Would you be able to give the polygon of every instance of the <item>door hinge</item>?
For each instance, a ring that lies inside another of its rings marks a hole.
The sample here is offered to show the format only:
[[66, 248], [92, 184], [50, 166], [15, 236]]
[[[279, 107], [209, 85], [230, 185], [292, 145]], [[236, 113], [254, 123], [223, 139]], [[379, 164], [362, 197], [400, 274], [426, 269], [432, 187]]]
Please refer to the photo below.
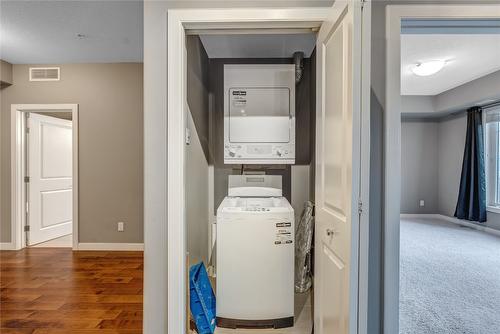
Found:
[[363, 204], [361, 200], [362, 199], [358, 200], [358, 214], [362, 214], [363, 210]]
[[30, 181], [30, 177], [29, 176], [25, 176], [24, 178], [24, 182], [27, 183], [31, 182]]
[[30, 129], [27, 125], [26, 130], [26, 134], [29, 134], [30, 133]]
[[30, 226], [29, 225], [25, 225], [24, 228], [24, 232], [29, 232], [30, 230]]

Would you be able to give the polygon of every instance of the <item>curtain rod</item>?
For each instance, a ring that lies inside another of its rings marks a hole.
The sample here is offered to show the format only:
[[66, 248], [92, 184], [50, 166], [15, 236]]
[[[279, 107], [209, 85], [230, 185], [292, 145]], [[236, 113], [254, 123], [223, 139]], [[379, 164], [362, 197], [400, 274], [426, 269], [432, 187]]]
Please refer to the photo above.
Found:
[[[456, 116], [462, 113], [468, 112], [467, 111], [468, 109], [472, 107], [480, 107], [484, 109], [493, 108], [499, 106], [500, 106], [500, 100], [498, 100], [487, 104], [479, 105], [475, 105], [468, 107], [467, 108], [458, 110], [450, 113], [449, 116]], [[445, 115], [444, 117], [446, 117]]]
[[492, 102], [488, 104], [481, 106], [483, 108], [490, 108], [500, 106], [500, 100], [498, 101]]

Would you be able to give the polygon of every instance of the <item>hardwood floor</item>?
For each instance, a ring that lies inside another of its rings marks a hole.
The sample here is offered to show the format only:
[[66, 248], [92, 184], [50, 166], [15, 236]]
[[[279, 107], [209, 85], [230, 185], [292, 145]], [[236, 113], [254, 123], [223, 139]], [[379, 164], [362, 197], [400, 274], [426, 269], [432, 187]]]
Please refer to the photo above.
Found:
[[108, 334], [131, 334], [142, 333], [143, 256], [142, 252], [94, 252], [84, 251], [74, 252], [66, 248], [30, 248], [20, 251], [0, 251], [0, 334], [89, 334], [93, 333]]

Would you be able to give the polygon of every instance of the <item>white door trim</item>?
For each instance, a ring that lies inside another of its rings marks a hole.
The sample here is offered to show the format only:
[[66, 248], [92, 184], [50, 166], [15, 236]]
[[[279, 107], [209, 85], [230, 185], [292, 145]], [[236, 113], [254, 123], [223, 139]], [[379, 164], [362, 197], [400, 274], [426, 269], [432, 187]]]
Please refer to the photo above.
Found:
[[26, 247], [26, 239], [24, 238], [25, 212], [26, 195], [24, 186], [25, 168], [25, 128], [26, 128], [24, 112], [72, 112], [73, 134], [73, 189], [73, 250], [78, 249], [78, 104], [11, 104], [11, 211], [11, 239], [12, 249], [17, 250]]
[[386, 95], [385, 140], [384, 205], [384, 264], [383, 273], [384, 281], [383, 294], [384, 306], [383, 310], [384, 316], [384, 333], [388, 334], [399, 333], [399, 274], [400, 220], [401, 152], [401, 113], [402, 99], [400, 93], [401, 41], [400, 32], [402, 18], [495, 18], [500, 17], [500, 5], [424, 5], [388, 5], [386, 11]]
[[[186, 50], [185, 43], [186, 29], [281, 28], [304, 28], [318, 27], [326, 20], [327, 14], [332, 8], [285, 8], [279, 9], [261, 8], [245, 9], [176, 9], [167, 11], [167, 48], [168, 52], [167, 63], [167, 96], [168, 100], [166, 121], [168, 149], [167, 154], [167, 232], [167, 266], [168, 272], [167, 295], [168, 309], [167, 313], [168, 333], [185, 333], [186, 327], [186, 250], [184, 168], [185, 160], [184, 148], [186, 121]], [[367, 274], [367, 270], [361, 270], [362, 274]], [[364, 30], [369, 32], [369, 25]], [[369, 55], [370, 49], [364, 50]], [[367, 236], [360, 239], [367, 240]], [[367, 307], [360, 307], [364, 311]], [[363, 141], [370, 140], [365, 137]], [[363, 264], [368, 262], [363, 260]]]

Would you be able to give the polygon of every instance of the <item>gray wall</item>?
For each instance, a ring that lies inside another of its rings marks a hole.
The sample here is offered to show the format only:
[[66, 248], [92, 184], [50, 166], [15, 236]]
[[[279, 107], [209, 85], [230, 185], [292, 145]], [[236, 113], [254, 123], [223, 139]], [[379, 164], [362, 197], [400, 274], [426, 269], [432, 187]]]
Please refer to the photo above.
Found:
[[[438, 124], [434, 122], [408, 121], [410, 122], [402, 122], [401, 157], [401, 213], [436, 213], [438, 208]], [[425, 200], [425, 206], [419, 207], [419, 200]]]
[[[454, 216], [458, 195], [466, 133], [467, 118], [465, 111], [459, 114], [431, 120], [407, 120], [402, 122], [402, 174], [401, 213], [416, 214], [425, 213], [446, 215], [450, 217]], [[485, 226], [500, 230], [500, 214], [488, 211]], [[420, 199], [425, 199], [425, 207], [421, 208], [417, 205]]]
[[190, 199], [186, 203], [187, 250], [189, 254], [190, 265], [203, 261], [207, 266], [209, 257], [208, 251], [209, 219], [209, 154], [210, 150], [209, 139], [210, 122], [209, 117], [209, 90], [208, 69], [209, 59], [198, 36], [188, 36], [186, 40], [187, 64], [187, 99], [190, 111], [187, 116], [187, 127], [191, 133], [191, 143], [186, 146], [186, 167], [185, 174], [186, 189], [185, 198]]
[[434, 96], [424, 96], [420, 95], [416, 96], [411, 96], [402, 96], [402, 114], [419, 115], [419, 114], [435, 112], [434, 101]]
[[209, 109], [210, 105], [209, 88], [209, 58], [198, 35], [186, 36], [187, 71], [187, 98], [194, 124], [207, 161], [211, 161], [209, 154], [210, 118], [210, 114]]
[[[57, 82], [29, 82], [28, 71], [29, 65], [13, 65], [13, 85], [1, 90], [1, 193], [1, 216], [0, 233], [2, 242], [10, 241], [11, 202], [10, 195], [10, 104], [48, 103], [79, 103], [79, 241], [90, 243], [143, 243], [143, 65], [138, 63], [123, 63], [121, 64], [86, 64], [56, 65], [61, 67], [61, 80]], [[125, 221], [125, 232], [117, 232], [117, 221]]]
[[209, 256], [208, 252], [209, 218], [209, 198], [208, 163], [197, 131], [191, 113], [188, 113], [187, 120], [187, 126], [191, 131], [191, 141], [190, 145], [186, 145], [186, 173], [185, 177], [186, 191], [185, 196], [189, 199], [186, 203], [187, 250], [189, 254], [189, 259], [190, 265], [203, 261], [207, 266]]
[[448, 216], [453, 217], [457, 202], [461, 173], [463, 156], [465, 144], [466, 130], [466, 113], [461, 113], [460, 115], [448, 117], [440, 121], [439, 125], [438, 142], [439, 158], [437, 162], [438, 172], [438, 182], [437, 186], [438, 192], [438, 207], [436, 213], [442, 214]]
[[481, 102], [490, 99], [496, 100], [500, 99], [500, 71], [495, 72], [462, 85], [442, 93], [434, 97], [434, 102], [435, 110], [439, 112], [444, 111], [452, 111], [464, 109]]
[[381, 309], [382, 293], [381, 285], [383, 281], [382, 260], [382, 243], [383, 238], [382, 221], [383, 213], [382, 206], [383, 196], [382, 192], [383, 178], [383, 140], [382, 136], [384, 126], [383, 109], [373, 90], [371, 90], [370, 109], [370, 183], [369, 224], [369, 266], [368, 270], [369, 274], [368, 291], [368, 317], [367, 322], [368, 333], [373, 334], [381, 333], [382, 325], [381, 317], [384, 311]]

